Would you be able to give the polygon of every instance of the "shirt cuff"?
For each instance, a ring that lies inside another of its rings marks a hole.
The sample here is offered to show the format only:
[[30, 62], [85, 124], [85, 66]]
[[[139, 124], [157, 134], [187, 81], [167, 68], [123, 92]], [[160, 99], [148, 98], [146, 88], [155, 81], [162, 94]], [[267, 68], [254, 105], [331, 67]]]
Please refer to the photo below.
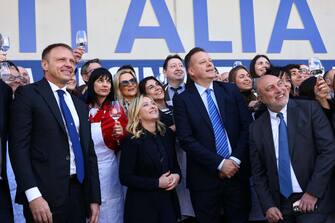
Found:
[[42, 196], [38, 188], [36, 187], [32, 187], [34, 188], [31, 188], [25, 191], [25, 194], [27, 198], [28, 202], [30, 202], [35, 199], [39, 197], [43, 197]]
[[224, 163], [225, 159], [223, 159], [217, 168], [220, 172]]
[[234, 160], [233, 161], [239, 165], [241, 164], [241, 161], [237, 158], [232, 156], [228, 159]]

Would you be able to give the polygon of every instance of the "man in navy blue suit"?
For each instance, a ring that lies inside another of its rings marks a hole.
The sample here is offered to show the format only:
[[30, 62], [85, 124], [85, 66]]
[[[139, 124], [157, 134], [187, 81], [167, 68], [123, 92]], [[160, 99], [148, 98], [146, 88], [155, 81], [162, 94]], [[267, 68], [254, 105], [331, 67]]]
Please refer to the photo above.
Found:
[[225, 83], [213, 82], [215, 75], [212, 59], [206, 51], [200, 48], [194, 48], [185, 56], [185, 64], [187, 72], [192, 81], [187, 86], [185, 91], [174, 98], [174, 112], [177, 134], [181, 145], [187, 154], [187, 185], [190, 190], [192, 202], [198, 223], [220, 223], [220, 215], [222, 208], [228, 221], [232, 223], [247, 222], [249, 213], [250, 205], [248, 161], [248, 127], [252, 119], [240, 92], [234, 85]]

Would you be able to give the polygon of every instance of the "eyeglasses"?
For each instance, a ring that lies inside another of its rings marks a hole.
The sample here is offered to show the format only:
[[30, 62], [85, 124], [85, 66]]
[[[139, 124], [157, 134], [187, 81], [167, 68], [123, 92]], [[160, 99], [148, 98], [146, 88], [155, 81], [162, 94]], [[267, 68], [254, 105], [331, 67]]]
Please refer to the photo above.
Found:
[[298, 71], [301, 73], [309, 73], [309, 70], [305, 68], [302, 68]]
[[17, 79], [20, 81], [24, 82], [27, 80], [22, 76], [18, 76], [10, 75], [8, 79], [8, 81], [15, 81]]
[[120, 86], [125, 87], [130, 86], [128, 85], [133, 85], [137, 84], [137, 82], [135, 78], [133, 78], [129, 80], [124, 80], [120, 82]]

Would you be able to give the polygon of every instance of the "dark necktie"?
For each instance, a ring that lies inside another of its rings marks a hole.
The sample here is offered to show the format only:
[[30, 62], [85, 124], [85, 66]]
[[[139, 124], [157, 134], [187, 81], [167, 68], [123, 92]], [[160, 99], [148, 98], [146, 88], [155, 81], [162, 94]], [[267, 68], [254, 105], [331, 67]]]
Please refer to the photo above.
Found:
[[279, 175], [280, 191], [283, 196], [287, 198], [293, 193], [291, 176], [290, 165], [290, 159], [288, 141], [287, 127], [286, 126], [283, 115], [282, 113], [278, 113], [277, 115], [280, 119], [279, 130], [279, 150], [278, 154], [279, 154], [278, 160], [279, 170]]
[[84, 162], [83, 157], [82, 150], [78, 133], [77, 132], [73, 118], [69, 109], [64, 99], [64, 95], [65, 93], [62, 89], [57, 90], [57, 91], [59, 98], [59, 103], [66, 125], [72, 146], [75, 158], [76, 171], [78, 180], [81, 184], [83, 182], [84, 178]]
[[208, 89], [206, 90], [207, 96], [207, 100], [209, 116], [211, 121], [214, 132], [217, 154], [221, 155], [223, 158], [228, 159], [230, 156], [228, 144], [228, 139], [226, 134], [225, 129], [218, 110], [212, 98], [211, 93], [212, 89]]
[[173, 99], [176, 95], [180, 94], [177, 92], [183, 88], [180, 86], [176, 88], [172, 87], [169, 88], [174, 92], [172, 98]]

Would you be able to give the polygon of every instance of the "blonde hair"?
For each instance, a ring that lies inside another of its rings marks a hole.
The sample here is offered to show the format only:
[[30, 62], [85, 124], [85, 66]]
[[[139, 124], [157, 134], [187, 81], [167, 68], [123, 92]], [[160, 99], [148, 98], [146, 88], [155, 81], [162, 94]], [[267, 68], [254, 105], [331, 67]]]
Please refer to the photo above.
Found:
[[[128, 111], [128, 118], [127, 131], [132, 134], [134, 138], [139, 138], [143, 133], [144, 135], [144, 129], [141, 123], [139, 116], [140, 110], [142, 106], [143, 100], [145, 97], [150, 99], [151, 100], [155, 103], [153, 99], [152, 98], [148, 96], [140, 95], [135, 98], [130, 105]], [[156, 122], [156, 127], [159, 134], [163, 136], [165, 133], [165, 125], [158, 119]]]
[[[131, 70], [129, 69], [124, 69], [119, 71], [114, 75], [113, 80], [114, 93], [116, 100], [118, 100], [121, 105], [123, 106], [125, 105], [125, 101], [123, 96], [120, 90], [120, 77], [124, 74], [128, 74], [132, 75], [137, 81], [135, 73]], [[137, 91], [137, 97], [139, 93], [138, 92], [140, 91]]]

